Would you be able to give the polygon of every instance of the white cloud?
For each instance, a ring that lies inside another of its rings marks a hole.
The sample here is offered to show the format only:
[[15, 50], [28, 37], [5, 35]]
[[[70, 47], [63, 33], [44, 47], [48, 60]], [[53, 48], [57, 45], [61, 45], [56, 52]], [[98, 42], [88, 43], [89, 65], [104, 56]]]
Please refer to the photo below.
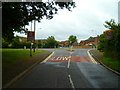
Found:
[[[76, 6], [78, 6], [71, 11], [73, 12], [69, 12], [69, 11], [65, 9], [64, 10], [60, 10], [59, 9], [58, 14], [55, 15], [53, 19], [49, 20], [46, 20], [45, 18], [40, 22], [42, 23], [37, 23], [36, 28], [36, 39], [45, 38], [47, 38], [49, 36], [55, 36], [56, 40], [67, 40], [70, 35], [76, 35], [79, 41], [82, 39], [86, 39], [90, 36], [96, 36], [96, 34], [101, 34], [106, 28], [102, 25], [104, 24], [106, 20], [115, 19], [115, 21], [118, 21], [118, 1], [120, 0], [73, 0], [76, 2]], [[30, 30], [30, 27], [29, 28]], [[43, 29], [40, 29], [41, 28]]]

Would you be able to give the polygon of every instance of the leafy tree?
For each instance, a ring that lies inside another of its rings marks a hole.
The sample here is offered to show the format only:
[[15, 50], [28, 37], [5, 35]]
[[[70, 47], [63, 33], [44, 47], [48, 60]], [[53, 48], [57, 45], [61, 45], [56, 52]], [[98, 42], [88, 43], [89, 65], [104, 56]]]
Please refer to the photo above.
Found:
[[20, 48], [24, 48], [22, 47], [26, 46], [26, 48], [30, 48], [31, 43], [25, 40], [20, 42], [19, 41]]
[[3, 30], [2, 33], [3, 38], [8, 41], [11, 41], [14, 36], [14, 33], [12, 32], [22, 32], [24, 33], [28, 30], [24, 28], [24, 26], [30, 24], [28, 23], [34, 20], [38, 21], [39, 23], [43, 18], [45, 15], [47, 19], [52, 19], [54, 14], [57, 14], [59, 8], [58, 7], [59, 5], [60, 9], [61, 9], [65, 8], [69, 10], [70, 12], [72, 7], [74, 8], [75, 7], [75, 3], [73, 2], [55, 2], [55, 0], [54, 0], [50, 2], [3, 2], [2, 5], [2, 17], [3, 15], [2, 24], [3, 25], [2, 30]]
[[98, 45], [98, 50], [103, 51], [104, 51], [105, 45], [105, 35], [103, 34], [101, 34], [99, 38]]
[[13, 39], [12, 44], [12, 46], [16, 48], [19, 48], [20, 46], [19, 36], [17, 36]]
[[107, 48], [106, 46], [107, 50], [106, 53], [109, 53], [107, 52], [112, 51], [114, 56], [117, 57], [119, 57], [120, 53], [120, 39], [119, 41], [120, 37], [120, 23], [116, 24], [118, 23], [114, 23], [116, 22], [112, 19], [109, 21], [104, 22], [107, 24], [104, 24], [105, 27], [110, 29], [114, 31], [112, 38], [112, 40], [106, 40], [106, 42]]
[[104, 25], [105, 27], [111, 30], [113, 30], [112, 40], [111, 38], [111, 40], [107, 40], [105, 36], [105, 33], [104, 33], [101, 35], [100, 36], [98, 47], [98, 49], [104, 51], [104, 55], [108, 57], [117, 58], [115, 59], [120, 59], [119, 55], [120, 57], [120, 39], [119, 41], [120, 37], [120, 24], [115, 23], [115, 22], [112, 18], [110, 21], [106, 21]]
[[7, 48], [9, 44], [10, 43], [6, 42], [2, 37], [2, 48]]
[[77, 37], [72, 35], [71, 36], [70, 35], [68, 39], [69, 45], [71, 45], [75, 42], [77, 41]]
[[49, 36], [51, 37], [48, 37], [46, 42], [45, 43], [45, 47], [49, 48], [53, 48], [57, 46], [58, 46], [58, 42], [55, 40], [54, 36]]
[[112, 39], [113, 43], [114, 41], [114, 46], [116, 51], [120, 51], [120, 46], [119, 48], [120, 44], [120, 40], [119, 42], [120, 36], [120, 23], [118, 24], [117, 25], [113, 19], [112, 19], [109, 21], [104, 22], [107, 24], [103, 25], [107, 28], [112, 29], [110, 30], [114, 30], [113, 36]]
[[88, 39], [89, 40], [93, 39], [94, 38], [90, 36]]
[[40, 39], [37, 44], [40, 49], [42, 44], [41, 40]]

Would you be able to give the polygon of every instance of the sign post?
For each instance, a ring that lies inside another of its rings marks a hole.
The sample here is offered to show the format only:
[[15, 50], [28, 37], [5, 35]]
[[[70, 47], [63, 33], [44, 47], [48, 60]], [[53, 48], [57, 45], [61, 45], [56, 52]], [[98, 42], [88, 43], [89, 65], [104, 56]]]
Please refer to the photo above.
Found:
[[32, 56], [32, 46], [35, 41], [35, 32], [33, 31], [28, 31], [27, 34], [27, 40], [31, 42], [30, 47], [30, 56]]
[[72, 41], [70, 41], [70, 51], [72, 51]]

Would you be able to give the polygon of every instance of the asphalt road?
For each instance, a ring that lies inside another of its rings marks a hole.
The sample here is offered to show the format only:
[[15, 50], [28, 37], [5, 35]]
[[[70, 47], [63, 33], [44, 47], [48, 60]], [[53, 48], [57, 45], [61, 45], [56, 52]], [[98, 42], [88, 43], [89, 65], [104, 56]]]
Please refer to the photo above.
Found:
[[49, 50], [54, 51], [54, 53], [52, 57], [46, 62], [38, 64], [35, 68], [34, 68], [27, 74], [17, 82], [16, 83], [12, 88], [70, 88], [75, 90], [75, 88], [118, 88], [120, 83], [120, 76], [119, 76], [114, 73], [110, 71], [104, 67], [102, 65], [93, 63], [91, 59], [89, 57], [87, 53], [88, 49], [73, 49], [75, 50], [71, 52], [67, 50], [63, 49], [46, 49]]

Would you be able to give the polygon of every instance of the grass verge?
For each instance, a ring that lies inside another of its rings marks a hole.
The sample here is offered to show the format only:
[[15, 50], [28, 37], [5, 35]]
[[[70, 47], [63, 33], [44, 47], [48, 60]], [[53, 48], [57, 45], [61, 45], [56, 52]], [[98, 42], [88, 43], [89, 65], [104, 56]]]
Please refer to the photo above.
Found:
[[[23, 59], [29, 57], [30, 53], [30, 50], [26, 49], [27, 50], [21, 49], [2, 49], [2, 63], [10, 64], [13, 63], [18, 62], [22, 60], [25, 60]], [[43, 53], [45, 51], [37, 50], [34, 52], [32, 52], [32, 54], [33, 56], [39, 53]]]
[[35, 63], [39, 61], [42, 61], [52, 52], [40, 50], [36, 50], [36, 51], [31, 53], [33, 53], [33, 56], [29, 56], [30, 54], [30, 52], [27, 48], [26, 50], [22, 49], [2, 49], [2, 86], [4, 86], [6, 84], [16, 76], [18, 75], [29, 67]]
[[110, 68], [120, 73], [120, 61], [118, 60], [116, 60], [112, 58], [107, 57], [103, 57], [100, 61], [101, 62]]

